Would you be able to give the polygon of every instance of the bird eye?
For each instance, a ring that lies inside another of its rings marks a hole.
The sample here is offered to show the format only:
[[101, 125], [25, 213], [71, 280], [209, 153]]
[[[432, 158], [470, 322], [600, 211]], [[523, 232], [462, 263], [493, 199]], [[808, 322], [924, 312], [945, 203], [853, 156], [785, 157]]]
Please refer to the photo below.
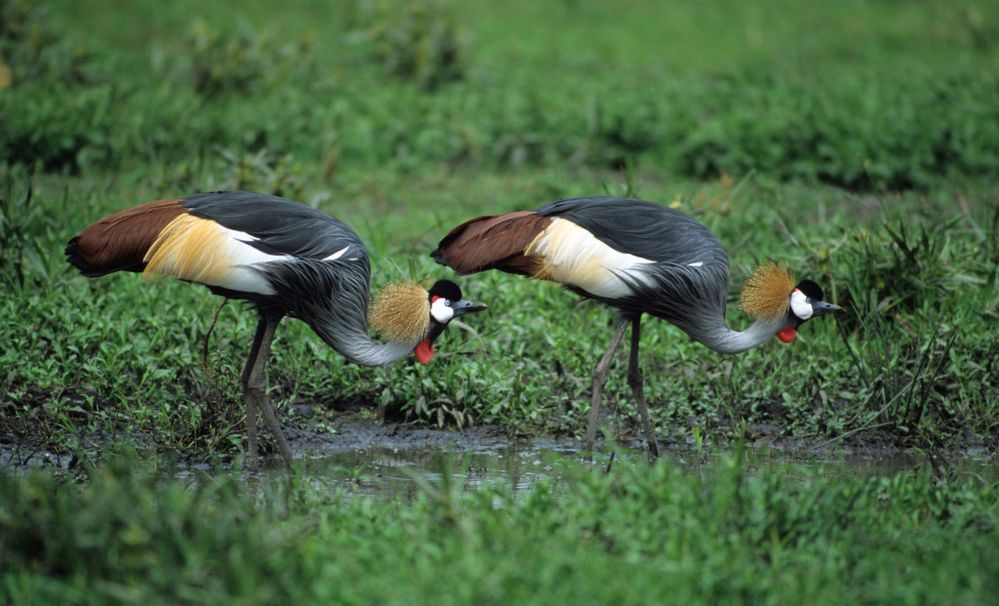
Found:
[[450, 307], [452, 304], [451, 300], [445, 300], [445, 305]]
[[812, 298], [810, 297], [806, 297], [806, 303], [811, 304], [812, 302]]

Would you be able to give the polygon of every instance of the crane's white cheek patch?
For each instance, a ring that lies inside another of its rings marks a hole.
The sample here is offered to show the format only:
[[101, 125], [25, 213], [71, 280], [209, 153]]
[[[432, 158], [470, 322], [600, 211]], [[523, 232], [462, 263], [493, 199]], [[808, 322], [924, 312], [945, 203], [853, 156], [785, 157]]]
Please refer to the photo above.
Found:
[[435, 320], [442, 324], [445, 324], [453, 318], [454, 312], [452, 308], [445, 303], [446, 299], [438, 298], [431, 304], [431, 314]]
[[811, 304], [807, 302], [807, 296], [799, 290], [795, 289], [792, 293], [790, 299], [790, 305], [794, 315], [803, 320], [808, 320], [813, 314], [813, 309]]

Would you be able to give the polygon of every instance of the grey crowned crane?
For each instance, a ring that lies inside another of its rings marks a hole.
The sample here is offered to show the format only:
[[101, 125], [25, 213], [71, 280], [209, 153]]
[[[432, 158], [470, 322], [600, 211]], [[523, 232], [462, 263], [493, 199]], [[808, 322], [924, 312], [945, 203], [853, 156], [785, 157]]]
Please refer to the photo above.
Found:
[[794, 340], [798, 328], [809, 319], [841, 308], [824, 301], [821, 288], [809, 279], [795, 283], [788, 270], [773, 263], [764, 264], [749, 278], [740, 300], [741, 308], [756, 319], [745, 331], [730, 330], [725, 321], [726, 298], [729, 290], [728, 257], [714, 233], [684, 213], [650, 202], [608, 197], [590, 197], [557, 201], [535, 210], [472, 218], [449, 231], [431, 257], [462, 275], [492, 269], [560, 283], [579, 295], [602, 302], [617, 310], [619, 319], [609, 347], [597, 365], [593, 376], [590, 417], [585, 438], [586, 448], [593, 449], [603, 386], [614, 354], [629, 323], [632, 328], [628, 381], [639, 409], [651, 459], [658, 457], [658, 447], [643, 392], [643, 377], [638, 363], [642, 314], [648, 314], [666, 320], [715, 352], [735, 354], [757, 346], [775, 336], [786, 344]]
[[247, 192], [213, 192], [177, 199], [155, 201], [121, 211], [98, 220], [69, 241], [65, 251], [69, 262], [90, 278], [121, 271], [173, 277], [207, 286], [216, 295], [249, 301], [256, 309], [259, 319], [248, 358], [241, 375], [246, 410], [247, 462], [254, 466], [257, 454], [256, 415], [259, 407], [287, 463], [293, 457], [265, 391], [264, 369], [275, 329], [285, 315], [304, 321], [331, 347], [352, 362], [367, 366], [386, 366], [413, 351], [420, 363], [427, 364], [434, 355], [433, 343], [451, 320], [466, 313], [484, 310], [486, 305], [464, 300], [456, 283], [440, 280], [428, 291], [416, 283], [395, 283], [384, 288], [370, 307], [370, 325], [388, 341], [376, 342], [368, 336], [370, 264], [366, 249], [357, 234], [343, 222], [306, 205], [273, 196]]

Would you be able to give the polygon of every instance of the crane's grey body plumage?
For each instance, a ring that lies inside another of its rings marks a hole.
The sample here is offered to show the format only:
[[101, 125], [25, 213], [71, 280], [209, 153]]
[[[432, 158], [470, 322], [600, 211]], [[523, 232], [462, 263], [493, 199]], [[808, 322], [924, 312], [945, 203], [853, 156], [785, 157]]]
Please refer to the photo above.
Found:
[[538, 215], [564, 218], [584, 228], [610, 247], [655, 262], [638, 266], [628, 272], [617, 272], [618, 277], [630, 286], [631, 294], [621, 297], [601, 297], [570, 284], [566, 286], [580, 295], [597, 300], [618, 310], [628, 318], [646, 313], [674, 324], [695, 340], [720, 353], [737, 353], [754, 347], [772, 336], [777, 327], [758, 321], [745, 331], [734, 331], [726, 325], [725, 319], [729, 282], [728, 257], [716, 236], [702, 224], [681, 212], [650, 202], [620, 198], [592, 197], [563, 200], [539, 208]]
[[278, 197], [253, 192], [231, 191], [196, 194], [184, 199], [183, 204], [193, 215], [212, 220], [226, 228], [245, 233], [255, 237], [248, 244], [266, 253], [291, 255], [298, 258], [322, 260], [348, 247], [343, 257], [361, 256], [367, 259], [367, 254], [363, 243], [357, 234], [343, 222], [318, 210], [303, 204]]
[[275, 291], [274, 295], [223, 293], [252, 301], [264, 314], [294, 317], [305, 321], [325, 342], [350, 361], [367, 366], [383, 366], [399, 360], [411, 351], [412, 345], [392, 342], [380, 343], [369, 338], [366, 323], [370, 283], [370, 262], [365, 246], [357, 234], [343, 222], [311, 207], [278, 197], [249, 192], [216, 192], [190, 196], [183, 203], [194, 215], [212, 220], [224, 227], [253, 236], [245, 243], [271, 255], [291, 255], [291, 259], [261, 264], [252, 268], [263, 276]]
[[727, 268], [727, 256], [714, 234], [703, 225], [685, 214], [661, 205], [639, 200], [609, 197], [589, 197], [562, 200], [544, 206], [536, 211], [538, 215], [565, 218], [582, 227], [599, 239], [617, 250], [655, 261], [681, 265], [690, 263], [715, 261]]

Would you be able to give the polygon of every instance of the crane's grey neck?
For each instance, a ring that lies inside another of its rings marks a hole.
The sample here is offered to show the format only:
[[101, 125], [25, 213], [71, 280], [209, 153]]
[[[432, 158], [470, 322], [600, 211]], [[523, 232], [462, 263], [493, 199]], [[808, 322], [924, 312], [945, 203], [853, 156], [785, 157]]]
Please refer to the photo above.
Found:
[[412, 351], [416, 344], [410, 344], [391, 341], [383, 342], [376, 341], [369, 336], [367, 324], [368, 292], [365, 283], [363, 291], [358, 288], [352, 295], [342, 290], [336, 295], [322, 302], [323, 309], [314, 314], [309, 322], [310, 326], [325, 342], [350, 361], [361, 365], [374, 367], [388, 365], [404, 357]]
[[333, 348], [350, 361], [361, 365], [374, 367], [387, 365], [399, 360], [411, 353], [415, 345], [390, 341], [382, 343], [371, 339], [363, 327], [359, 331], [357, 326], [326, 326], [319, 323], [311, 325], [314, 331]]
[[683, 265], [660, 263], [650, 266], [646, 275], [640, 280], [626, 274], [619, 276], [629, 284], [636, 295], [633, 299], [603, 301], [631, 314], [648, 313], [673, 323], [695, 340], [720, 353], [733, 354], [742, 352], [760, 345], [769, 340], [783, 325], [783, 319], [774, 322], [756, 321], [743, 331], [731, 330], [724, 321], [729, 280], [727, 258], [720, 245], [711, 249], [703, 261], [693, 265]]
[[744, 331], [735, 331], [728, 327], [723, 320], [712, 324], [709, 328], [688, 326], [681, 327], [693, 338], [716, 352], [728, 354], [736, 354], [756, 347], [770, 340], [780, 328], [780, 323], [771, 323], [757, 320]]
[[348, 259], [321, 261], [300, 259], [291, 263], [271, 263], [258, 270], [265, 274], [270, 284], [277, 292], [285, 312], [306, 322], [331, 347], [352, 362], [367, 366], [383, 366], [399, 360], [412, 351], [416, 344], [374, 341], [368, 334], [367, 319], [370, 269], [367, 257], [356, 260]]
[[416, 344], [409, 344], [391, 341], [385, 342], [376, 341], [369, 336], [367, 324], [367, 291], [361, 296], [337, 296], [325, 301], [323, 308], [312, 315], [308, 322], [314, 331], [330, 346], [350, 361], [361, 365], [374, 367], [388, 365], [404, 357], [412, 351]]

